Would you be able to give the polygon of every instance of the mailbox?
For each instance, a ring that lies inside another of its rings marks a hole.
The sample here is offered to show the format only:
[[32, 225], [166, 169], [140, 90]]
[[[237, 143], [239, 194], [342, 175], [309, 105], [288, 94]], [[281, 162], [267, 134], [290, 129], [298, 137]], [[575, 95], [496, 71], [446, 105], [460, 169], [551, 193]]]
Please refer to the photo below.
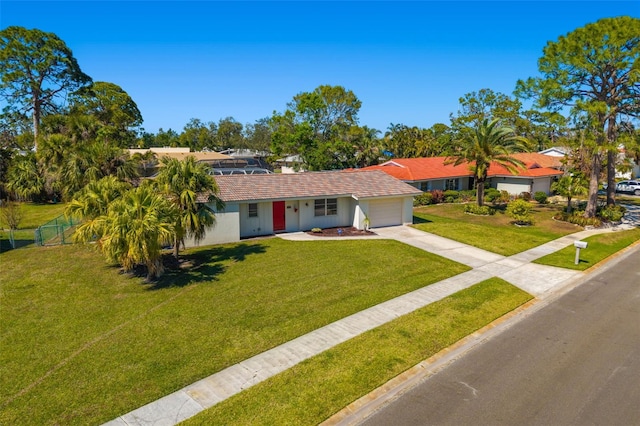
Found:
[[587, 248], [588, 243], [584, 241], [575, 241], [574, 244], [575, 247], [579, 249], [583, 249]]

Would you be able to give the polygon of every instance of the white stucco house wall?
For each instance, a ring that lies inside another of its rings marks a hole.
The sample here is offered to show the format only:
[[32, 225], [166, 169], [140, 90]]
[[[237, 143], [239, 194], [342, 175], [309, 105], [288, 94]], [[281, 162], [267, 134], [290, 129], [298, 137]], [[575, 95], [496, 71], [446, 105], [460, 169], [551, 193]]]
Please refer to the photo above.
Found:
[[[422, 192], [380, 171], [333, 171], [329, 172], [312, 172], [285, 174], [215, 176], [219, 189], [219, 197], [226, 203], [224, 208], [216, 212], [216, 226], [207, 231], [205, 238], [199, 244], [204, 245], [237, 242], [244, 238], [287, 232], [307, 231], [313, 228], [348, 227], [365, 228], [365, 218], [369, 218], [370, 228], [407, 224], [413, 222], [413, 197]], [[199, 202], [207, 202], [207, 193], [199, 197]], [[193, 246], [193, 242], [186, 241], [186, 247]]]

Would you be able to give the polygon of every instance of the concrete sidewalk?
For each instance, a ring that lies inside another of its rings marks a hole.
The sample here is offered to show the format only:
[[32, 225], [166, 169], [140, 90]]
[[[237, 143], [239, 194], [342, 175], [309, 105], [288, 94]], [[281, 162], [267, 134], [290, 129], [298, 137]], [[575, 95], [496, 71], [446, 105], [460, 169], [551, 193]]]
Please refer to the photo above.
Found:
[[[575, 241], [597, 233], [614, 232], [613, 228], [604, 230], [584, 231], [566, 236], [510, 257], [503, 256], [430, 234], [405, 226], [375, 229], [378, 236], [358, 237], [339, 237], [335, 239], [362, 238], [377, 238], [394, 239], [467, 265], [474, 269], [390, 300], [330, 324], [223, 370], [182, 389], [106, 423], [111, 426], [138, 425], [174, 425], [246, 389], [336, 345], [397, 318], [491, 277], [498, 276], [539, 298], [545, 297], [556, 289], [566, 285], [584, 274], [581, 272], [534, 264], [531, 261], [570, 245]], [[280, 234], [284, 240], [326, 240], [326, 237], [314, 237], [304, 233]]]

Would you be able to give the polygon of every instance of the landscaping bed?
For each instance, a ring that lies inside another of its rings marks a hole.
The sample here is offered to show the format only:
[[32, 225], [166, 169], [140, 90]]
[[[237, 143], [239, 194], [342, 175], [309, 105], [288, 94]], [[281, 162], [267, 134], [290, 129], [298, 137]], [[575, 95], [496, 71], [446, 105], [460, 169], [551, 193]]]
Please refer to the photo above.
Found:
[[353, 236], [371, 236], [376, 235], [374, 232], [366, 230], [361, 230], [354, 227], [335, 227], [333, 228], [326, 228], [315, 231], [307, 231], [307, 234], [316, 236], [327, 237], [337, 237], [342, 236], [346, 237]]

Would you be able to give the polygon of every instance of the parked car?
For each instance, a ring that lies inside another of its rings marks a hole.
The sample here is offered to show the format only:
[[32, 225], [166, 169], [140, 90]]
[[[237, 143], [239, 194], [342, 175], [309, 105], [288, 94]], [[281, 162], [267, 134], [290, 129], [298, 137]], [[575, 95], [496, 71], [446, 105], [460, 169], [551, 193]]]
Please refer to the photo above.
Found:
[[627, 180], [625, 181], [621, 181], [616, 184], [616, 193], [625, 193], [632, 194], [640, 196], [640, 181], [636, 180]]

